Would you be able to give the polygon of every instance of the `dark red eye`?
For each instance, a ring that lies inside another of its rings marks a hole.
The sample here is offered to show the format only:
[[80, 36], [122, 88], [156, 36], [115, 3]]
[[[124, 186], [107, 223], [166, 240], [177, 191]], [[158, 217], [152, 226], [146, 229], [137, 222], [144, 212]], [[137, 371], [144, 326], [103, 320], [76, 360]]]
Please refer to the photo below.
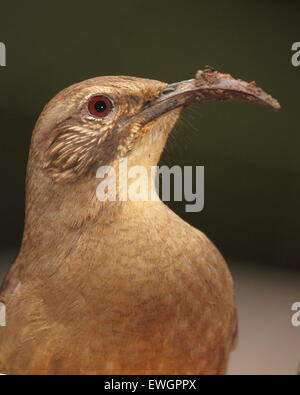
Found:
[[113, 106], [111, 101], [105, 96], [94, 96], [89, 102], [88, 106], [89, 112], [93, 115], [97, 117], [103, 117], [107, 115], [111, 110]]

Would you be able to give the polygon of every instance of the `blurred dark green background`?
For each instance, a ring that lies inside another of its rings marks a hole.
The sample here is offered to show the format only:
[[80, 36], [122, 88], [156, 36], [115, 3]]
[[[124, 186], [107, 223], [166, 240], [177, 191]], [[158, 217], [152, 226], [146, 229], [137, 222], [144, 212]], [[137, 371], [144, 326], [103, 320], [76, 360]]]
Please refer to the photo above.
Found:
[[205, 209], [200, 213], [185, 214], [184, 203], [171, 204], [174, 210], [192, 224], [205, 232], [217, 244], [227, 260], [300, 268], [299, 149], [300, 140], [299, 113], [300, 68], [291, 65], [292, 43], [300, 40], [300, 3], [291, 1], [215, 1], [144, 0], [81, 2], [63, 2], [54, 0], [46, 3], [29, 1], [16, 3], [1, 1], [0, 24], [0, 40], [7, 46], [7, 67], [0, 67], [1, 170], [1, 183], [0, 208], [1, 212], [0, 247], [1, 251], [18, 251], [23, 230], [25, 169], [31, 134], [35, 122], [44, 105], [60, 90], [73, 83], [95, 76], [120, 74], [151, 78], [171, 82], [192, 78], [196, 70], [208, 64], [220, 70], [249, 81], [255, 80], [259, 86], [279, 100], [283, 110], [278, 113], [244, 103], [205, 103], [194, 106], [185, 116], [186, 121], [180, 123], [161, 160], [161, 164], [205, 165]]

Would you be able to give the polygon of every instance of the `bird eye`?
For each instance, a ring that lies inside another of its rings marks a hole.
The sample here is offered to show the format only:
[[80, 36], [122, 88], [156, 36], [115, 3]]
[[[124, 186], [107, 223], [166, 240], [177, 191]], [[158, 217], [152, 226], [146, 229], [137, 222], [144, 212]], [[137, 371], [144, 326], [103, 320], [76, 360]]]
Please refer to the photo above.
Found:
[[89, 101], [88, 108], [89, 112], [93, 115], [97, 117], [103, 117], [107, 115], [112, 109], [113, 106], [111, 101], [105, 96], [95, 96]]

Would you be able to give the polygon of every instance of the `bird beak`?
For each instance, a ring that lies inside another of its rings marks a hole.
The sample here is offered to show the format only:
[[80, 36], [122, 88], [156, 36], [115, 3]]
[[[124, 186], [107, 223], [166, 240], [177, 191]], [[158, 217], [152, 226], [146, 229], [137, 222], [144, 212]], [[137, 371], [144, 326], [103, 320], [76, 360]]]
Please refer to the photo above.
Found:
[[[185, 107], [198, 102], [214, 100], [217, 101], [227, 101], [237, 99], [253, 103], [270, 108], [276, 111], [280, 109], [279, 103], [269, 95], [256, 86], [255, 82], [248, 83], [241, 80], [232, 78], [230, 74], [223, 74], [207, 66], [203, 71], [199, 70], [196, 74], [194, 79], [171, 84], [161, 91], [159, 97], [151, 102], [146, 104], [142, 110], [136, 115], [126, 121], [130, 124], [137, 123], [143, 126], [164, 114], [179, 107]], [[127, 125], [122, 124], [122, 128]]]

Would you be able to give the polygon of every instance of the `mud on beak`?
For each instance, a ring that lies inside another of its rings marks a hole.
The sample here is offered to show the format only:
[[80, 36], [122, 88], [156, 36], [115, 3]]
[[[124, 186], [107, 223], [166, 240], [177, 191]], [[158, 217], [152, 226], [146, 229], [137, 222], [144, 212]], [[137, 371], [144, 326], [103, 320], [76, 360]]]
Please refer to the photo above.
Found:
[[[129, 124], [136, 123], [143, 126], [151, 121], [172, 110], [179, 107], [186, 107], [194, 103], [205, 101], [227, 101], [236, 99], [253, 103], [278, 111], [280, 108], [278, 101], [274, 99], [260, 88], [256, 86], [255, 82], [248, 83], [238, 79], [234, 79], [231, 75], [221, 73], [207, 66], [204, 70], [197, 71], [194, 79], [184, 81], [175, 83], [169, 85], [161, 91], [159, 97], [145, 106], [139, 113], [126, 121]], [[122, 128], [127, 127], [123, 123]]]

